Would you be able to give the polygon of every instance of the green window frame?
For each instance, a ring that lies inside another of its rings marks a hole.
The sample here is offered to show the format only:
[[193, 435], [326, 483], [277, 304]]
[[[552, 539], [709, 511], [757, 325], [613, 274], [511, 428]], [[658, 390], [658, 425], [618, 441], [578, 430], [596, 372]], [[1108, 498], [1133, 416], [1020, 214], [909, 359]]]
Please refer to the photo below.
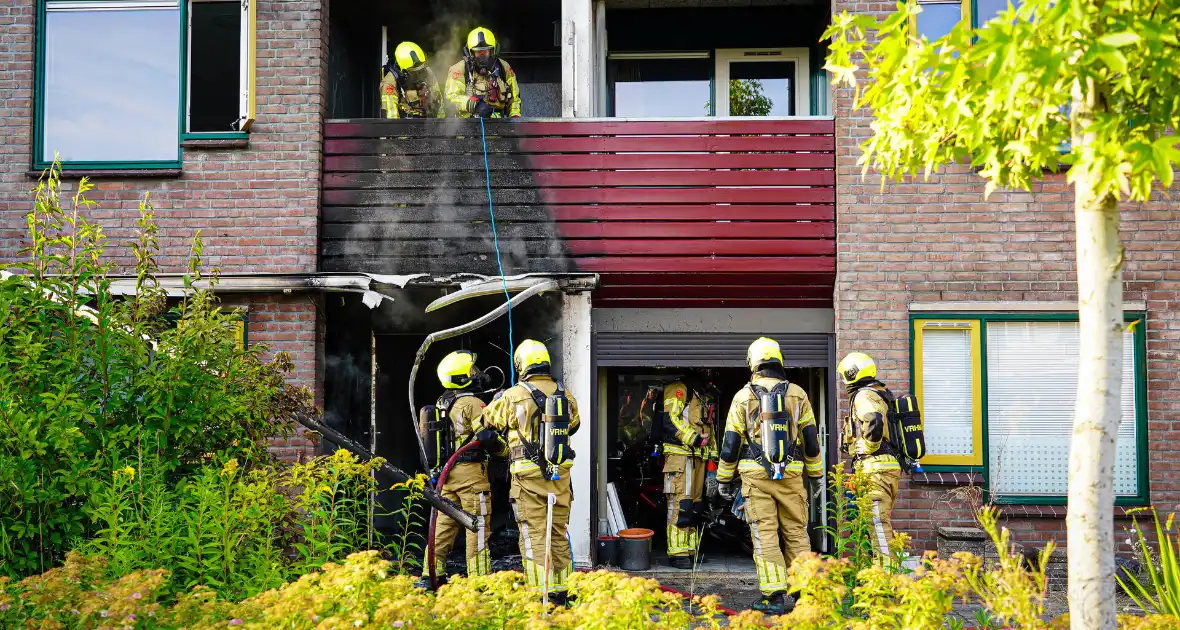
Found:
[[[62, 161], [61, 170], [179, 170], [183, 160], [182, 142], [186, 140], [213, 139], [247, 139], [255, 116], [256, 100], [255, 78], [256, 54], [256, 0], [240, 0], [242, 15], [242, 48], [240, 73], [241, 83], [239, 132], [187, 133], [189, 68], [190, 5], [196, 0], [175, 0], [179, 32], [179, 46], [178, 127], [175, 159], [137, 160], [92, 160]], [[34, 170], [44, 170], [53, 164], [45, 155], [47, 66], [47, 17], [51, 4], [67, 8], [62, 10], [87, 11], [87, 5], [92, 5], [96, 10], [113, 8], [118, 3], [111, 0], [37, 0], [37, 14], [35, 36], [35, 75], [33, 144], [31, 152], [31, 163]], [[144, 0], [139, 3], [129, 2], [126, 10], [161, 8], [162, 1]], [[101, 89], [101, 85], [87, 85], [90, 90]]]
[[[988, 409], [988, 389], [987, 328], [989, 323], [1056, 322], [1078, 322], [1077, 312], [996, 313], [978, 312], [930, 312], [914, 311], [909, 314], [910, 338], [910, 372], [911, 390], [923, 405], [923, 375], [921, 364], [923, 353], [923, 330], [929, 325], [955, 323], [973, 330], [972, 343], [974, 442], [976, 447], [971, 456], [928, 456], [922, 459], [924, 471], [933, 472], [970, 472], [983, 474], [985, 494], [990, 492]], [[1116, 505], [1125, 506], [1147, 505], [1149, 501], [1148, 416], [1147, 401], [1146, 312], [1128, 312], [1124, 316], [1124, 322], [1133, 325], [1132, 336], [1134, 347], [1134, 374], [1136, 494], [1116, 496]], [[1065, 495], [1013, 496], [999, 495], [996, 500], [1001, 504], [1065, 505]]]

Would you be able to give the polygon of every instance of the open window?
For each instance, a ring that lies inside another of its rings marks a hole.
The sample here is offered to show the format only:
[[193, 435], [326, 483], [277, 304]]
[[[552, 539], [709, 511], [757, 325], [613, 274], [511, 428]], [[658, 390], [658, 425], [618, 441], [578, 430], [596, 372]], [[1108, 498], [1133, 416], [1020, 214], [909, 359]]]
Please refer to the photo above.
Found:
[[187, 69], [185, 134], [206, 137], [211, 134], [237, 134], [249, 131], [255, 117], [254, 67], [255, 51], [256, 0], [186, 0], [188, 4], [187, 43]]
[[779, 117], [805, 115], [810, 111], [810, 77], [808, 48], [789, 49], [722, 49], [716, 51], [716, 116], [770, 116]]

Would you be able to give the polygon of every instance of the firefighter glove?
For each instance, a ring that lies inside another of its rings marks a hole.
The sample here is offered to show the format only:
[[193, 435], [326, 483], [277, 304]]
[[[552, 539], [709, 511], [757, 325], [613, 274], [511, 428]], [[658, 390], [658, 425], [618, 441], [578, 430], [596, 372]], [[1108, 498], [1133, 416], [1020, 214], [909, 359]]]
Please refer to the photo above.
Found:
[[806, 476], [804, 479], [805, 488], [810, 502], [814, 503], [820, 499], [823, 487], [822, 481], [821, 477]]
[[708, 437], [704, 435], [699, 435], [693, 444], [693, 448], [700, 449], [704, 447], [708, 442]]
[[483, 97], [479, 96], [472, 96], [469, 102], [469, 109], [475, 116], [484, 118], [491, 117], [495, 110], [492, 106], [485, 101]]
[[732, 482], [724, 482], [718, 484], [718, 492], [723, 499], [732, 501], [736, 496], [735, 490], [733, 486]]

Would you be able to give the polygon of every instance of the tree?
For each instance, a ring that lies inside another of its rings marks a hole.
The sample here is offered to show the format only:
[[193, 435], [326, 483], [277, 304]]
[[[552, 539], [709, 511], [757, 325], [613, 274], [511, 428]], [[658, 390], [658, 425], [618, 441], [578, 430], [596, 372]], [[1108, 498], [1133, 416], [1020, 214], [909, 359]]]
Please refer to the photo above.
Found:
[[[773, 103], [771, 99], [764, 94], [761, 82], [757, 80], [733, 79], [730, 82], [730, 106], [729, 115], [734, 116], [768, 116], [772, 109]], [[706, 112], [711, 111], [712, 102], [706, 102], [705, 107]]]
[[1180, 0], [1027, 0], [975, 30], [962, 23], [936, 42], [913, 37], [908, 24], [921, 10], [915, 3], [899, 4], [897, 11], [884, 19], [844, 13], [836, 17], [824, 36], [832, 40], [826, 66], [838, 83], [856, 87], [854, 106], [872, 108], [876, 120], [860, 161], [866, 172], [871, 166], [891, 181], [930, 172], [949, 164], [971, 164], [986, 181], [985, 197], [999, 187], [1028, 189], [1032, 180], [1066, 165], [1075, 200], [1080, 335], [1079, 378], [1069, 466], [1068, 511], [1069, 600], [1073, 628], [1114, 628], [1113, 468], [1120, 411], [1123, 316], [1122, 273], [1124, 254], [1119, 235], [1119, 201], [1145, 201], [1171, 184], [1180, 153], [1170, 132], [1180, 126]]

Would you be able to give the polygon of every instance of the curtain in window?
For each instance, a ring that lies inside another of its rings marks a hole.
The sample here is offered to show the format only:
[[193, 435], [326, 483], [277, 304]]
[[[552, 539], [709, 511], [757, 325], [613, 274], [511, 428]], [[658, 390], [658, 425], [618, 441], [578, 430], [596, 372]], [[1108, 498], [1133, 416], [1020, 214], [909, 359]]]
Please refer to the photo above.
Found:
[[[989, 482], [997, 493], [1008, 496], [1060, 496], [1067, 492], [1069, 450], [1077, 385], [1079, 331], [1078, 322], [988, 322], [987, 327], [987, 397], [989, 452]], [[1123, 362], [1122, 419], [1119, 431], [1115, 469], [1115, 492], [1119, 495], [1135, 495], [1137, 490], [1137, 456], [1133, 333], [1125, 333]]]
[[922, 409], [928, 453], [934, 455], [973, 455], [973, 377], [971, 329], [942, 329], [927, 327], [922, 330]]

